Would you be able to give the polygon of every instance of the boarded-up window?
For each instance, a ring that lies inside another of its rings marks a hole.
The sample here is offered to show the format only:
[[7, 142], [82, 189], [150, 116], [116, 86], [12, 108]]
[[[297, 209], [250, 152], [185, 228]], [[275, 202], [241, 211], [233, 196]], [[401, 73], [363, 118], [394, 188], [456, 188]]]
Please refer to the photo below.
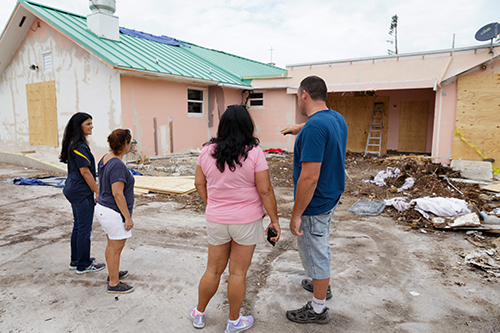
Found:
[[29, 140], [30, 144], [35, 145], [58, 146], [58, 133], [57, 114], [55, 90], [55, 81], [49, 81], [40, 83], [28, 84], [26, 86], [27, 104], [28, 109], [29, 129]]

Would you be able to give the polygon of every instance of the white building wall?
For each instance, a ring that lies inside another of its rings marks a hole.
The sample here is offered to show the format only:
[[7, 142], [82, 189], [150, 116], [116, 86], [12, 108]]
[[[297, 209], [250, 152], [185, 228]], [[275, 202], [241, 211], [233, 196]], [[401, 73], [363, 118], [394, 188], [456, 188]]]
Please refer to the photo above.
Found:
[[[60, 152], [60, 145], [62, 140], [64, 129], [70, 117], [76, 112], [86, 112], [92, 115], [94, 126], [93, 134], [88, 140], [96, 158], [108, 151], [107, 137], [112, 130], [122, 126], [120, 86], [120, 74], [66, 37], [39, 20], [35, 20], [24, 40], [4, 72], [0, 74], [0, 151], [12, 152], [17, 153], [28, 150], [34, 150], [39, 154], [43, 154], [45, 160], [49, 162], [55, 162]], [[29, 129], [27, 105], [26, 84], [43, 82], [55, 80], [59, 147], [53, 147], [29, 144]], [[42, 62], [42, 53], [52, 51], [53, 68], [52, 73], [44, 73]], [[29, 69], [32, 63], [39, 66], [38, 70]]]

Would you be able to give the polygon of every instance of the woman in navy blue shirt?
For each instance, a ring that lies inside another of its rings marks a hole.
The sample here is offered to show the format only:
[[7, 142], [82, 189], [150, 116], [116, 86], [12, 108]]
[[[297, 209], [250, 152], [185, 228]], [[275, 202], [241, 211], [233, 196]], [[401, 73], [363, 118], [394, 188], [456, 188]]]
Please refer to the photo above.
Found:
[[68, 173], [63, 192], [66, 197], [71, 204], [74, 218], [74, 224], [71, 239], [71, 256], [70, 269], [76, 269], [76, 273], [80, 274], [99, 271], [105, 267], [105, 264], [96, 263], [90, 256], [91, 241], [90, 239], [92, 227], [95, 203], [99, 195], [99, 190], [95, 180], [96, 178], [96, 170], [94, 157], [92, 154], [86, 137], [92, 134], [93, 125], [91, 116], [88, 113], [78, 112], [71, 117], [65, 129], [63, 137], [61, 153], [59, 158], [62, 163], [68, 164]]
[[108, 141], [110, 148], [110, 153], [103, 156], [98, 164], [100, 195], [97, 202], [96, 211], [96, 216], [105, 232], [107, 237], [107, 245], [105, 253], [108, 270], [108, 281], [107, 292], [112, 293], [121, 294], [128, 293], [133, 291], [133, 287], [122, 282], [119, 280], [128, 276], [128, 271], [119, 271], [121, 253], [124, 247], [126, 240], [132, 236], [131, 230], [134, 225], [132, 218], [132, 213], [134, 201], [134, 186], [135, 180], [131, 173], [122, 161], [123, 156], [129, 151], [132, 137], [129, 129], [115, 129], [108, 137]]

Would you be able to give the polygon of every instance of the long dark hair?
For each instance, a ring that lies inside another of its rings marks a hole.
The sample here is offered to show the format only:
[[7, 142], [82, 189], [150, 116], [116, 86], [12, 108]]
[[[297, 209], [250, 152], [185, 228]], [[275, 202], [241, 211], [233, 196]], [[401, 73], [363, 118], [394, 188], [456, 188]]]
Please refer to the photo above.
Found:
[[89, 119], [93, 119], [91, 115], [83, 112], [78, 112], [73, 115], [70, 119], [64, 131], [62, 143], [62, 147], [61, 152], [59, 156], [59, 160], [63, 163], [68, 163], [68, 154], [70, 150], [82, 143], [88, 144], [86, 137], [83, 132], [81, 127], [82, 123]]
[[254, 146], [258, 146], [259, 142], [258, 138], [254, 136], [254, 131], [255, 125], [247, 109], [244, 105], [231, 105], [226, 110], [221, 117], [216, 137], [213, 138], [208, 142], [216, 144], [214, 151], [212, 155], [216, 160], [216, 166], [222, 172], [224, 172], [226, 163], [230, 171], [234, 172], [236, 169], [236, 165], [242, 166], [242, 162], [248, 157], [248, 153]]

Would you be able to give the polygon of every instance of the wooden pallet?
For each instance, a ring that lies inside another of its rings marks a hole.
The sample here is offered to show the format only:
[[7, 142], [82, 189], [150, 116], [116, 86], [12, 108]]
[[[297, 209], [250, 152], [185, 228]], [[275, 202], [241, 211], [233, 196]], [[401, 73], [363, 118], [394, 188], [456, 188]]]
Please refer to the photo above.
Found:
[[140, 176], [134, 176], [135, 180], [134, 191], [141, 192], [147, 191], [151, 192], [169, 194], [188, 194], [196, 191], [194, 184], [194, 177], [162, 177]]

